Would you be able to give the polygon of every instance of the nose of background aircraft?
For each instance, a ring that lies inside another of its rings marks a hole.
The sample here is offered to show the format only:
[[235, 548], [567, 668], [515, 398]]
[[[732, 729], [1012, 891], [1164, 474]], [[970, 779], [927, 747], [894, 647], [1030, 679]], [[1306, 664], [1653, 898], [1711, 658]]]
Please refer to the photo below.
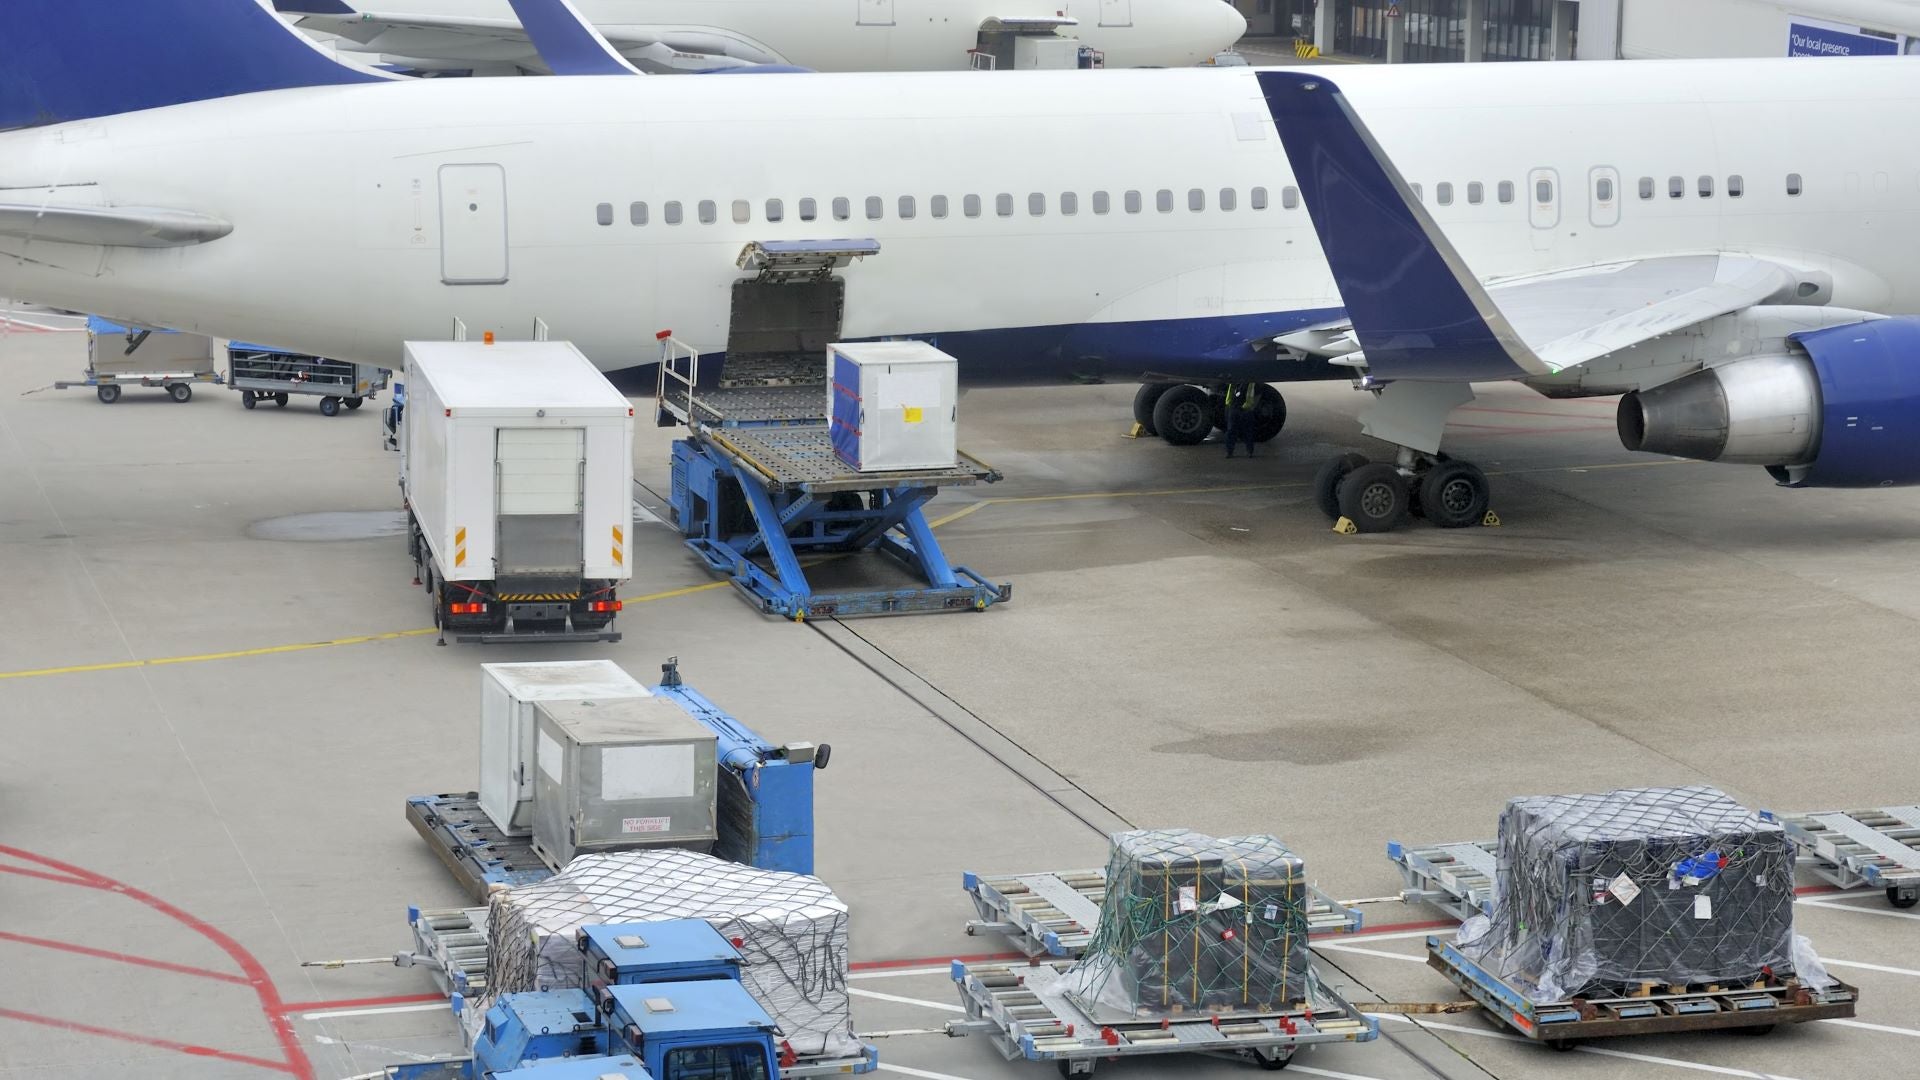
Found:
[[1247, 19], [1231, 4], [1223, 0], [1215, 0], [1215, 9], [1210, 15], [1211, 22], [1217, 29], [1218, 39], [1222, 44], [1208, 50], [1209, 55], [1230, 47], [1244, 36], [1248, 27]]

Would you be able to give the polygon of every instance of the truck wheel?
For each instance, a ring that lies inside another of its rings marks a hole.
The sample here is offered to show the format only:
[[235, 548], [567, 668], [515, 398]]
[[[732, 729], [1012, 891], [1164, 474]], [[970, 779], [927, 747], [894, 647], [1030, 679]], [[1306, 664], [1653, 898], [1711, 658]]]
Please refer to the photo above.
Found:
[[185, 403], [191, 400], [193, 393], [191, 386], [184, 383], [175, 383], [168, 386], [168, 392], [174, 402]]
[[289, 404], [289, 395], [283, 391], [272, 395], [277, 406], [284, 408]]
[[241, 401], [244, 409], [248, 410], [252, 410], [256, 408], [257, 402], [254, 392], [250, 391], [243, 391]]
[[349, 411], [357, 410], [362, 406], [364, 398], [358, 397], [349, 397], [344, 400], [345, 405]]
[[330, 417], [337, 415], [341, 404], [340, 399], [330, 396], [320, 398], [319, 411], [323, 416]]
[[99, 401], [104, 404], [111, 404], [119, 399], [121, 391], [119, 386], [110, 384], [97, 386], [96, 395]]

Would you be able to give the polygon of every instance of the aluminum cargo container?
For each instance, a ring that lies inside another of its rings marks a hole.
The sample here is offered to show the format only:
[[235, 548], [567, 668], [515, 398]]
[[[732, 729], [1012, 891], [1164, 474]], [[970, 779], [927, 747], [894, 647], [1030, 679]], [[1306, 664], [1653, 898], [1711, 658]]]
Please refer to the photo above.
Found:
[[651, 696], [651, 691], [610, 660], [482, 664], [479, 794], [481, 808], [497, 827], [510, 836], [531, 834], [535, 763], [536, 703], [564, 701], [608, 701]]
[[716, 840], [717, 736], [673, 702], [659, 696], [605, 701], [537, 703], [536, 766], [533, 846], [537, 854], [555, 870], [563, 869], [577, 854], [640, 847], [676, 847], [710, 851]]
[[836, 343], [828, 346], [829, 379], [828, 398], [832, 445], [839, 459], [860, 472], [914, 469], [952, 468], [956, 462], [957, 360], [922, 341]]

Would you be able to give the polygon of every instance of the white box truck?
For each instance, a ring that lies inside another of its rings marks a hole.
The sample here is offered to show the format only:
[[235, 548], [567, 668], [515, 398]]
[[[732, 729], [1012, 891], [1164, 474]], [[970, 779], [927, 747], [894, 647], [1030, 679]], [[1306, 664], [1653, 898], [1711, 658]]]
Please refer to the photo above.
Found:
[[829, 384], [827, 391], [831, 444], [840, 460], [860, 472], [914, 469], [952, 469], [956, 463], [957, 360], [929, 344], [917, 341], [833, 343], [828, 346]]
[[651, 691], [610, 660], [482, 664], [479, 801], [482, 810], [502, 832], [510, 836], [526, 836], [532, 833], [534, 791], [536, 703], [560, 701], [605, 701], [653, 696]]
[[610, 625], [621, 606], [617, 588], [630, 577], [628, 540], [632, 529], [632, 405], [570, 342], [407, 342], [404, 347], [408, 401], [400, 425], [401, 488], [409, 520], [409, 544], [421, 582], [432, 598], [436, 625], [462, 641], [617, 641]]

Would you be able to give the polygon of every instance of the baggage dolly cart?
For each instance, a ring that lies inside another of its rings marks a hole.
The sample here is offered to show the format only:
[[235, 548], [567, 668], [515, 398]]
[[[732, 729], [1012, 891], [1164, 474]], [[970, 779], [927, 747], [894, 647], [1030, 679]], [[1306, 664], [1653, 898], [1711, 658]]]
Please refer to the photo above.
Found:
[[88, 365], [81, 379], [57, 381], [52, 386], [57, 390], [79, 387], [93, 387], [101, 404], [117, 402], [126, 386], [164, 388], [175, 403], [191, 401], [194, 383], [220, 385], [224, 382], [212, 365], [209, 340], [199, 335], [124, 326], [96, 316], [87, 316]]
[[[1106, 888], [1106, 868], [991, 876], [964, 872], [963, 885], [981, 918], [968, 921], [965, 928], [969, 937], [985, 931], [1002, 933], [1026, 955], [1077, 958], [1084, 953], [1098, 920]], [[1343, 905], [1309, 884], [1307, 921], [1310, 934], [1356, 933], [1364, 922], [1359, 908]]]
[[389, 373], [379, 367], [336, 360], [242, 342], [229, 342], [229, 385], [241, 394], [242, 407], [251, 410], [260, 402], [269, 400], [284, 408], [292, 395], [320, 396], [319, 409], [323, 416], [335, 417], [343, 406], [352, 412], [387, 385]]
[[1367, 1016], [1310, 974], [1309, 1001], [1271, 1012], [1193, 1012], [1102, 1022], [1079, 1005], [1068, 991], [1063, 977], [1073, 962], [1061, 960], [1010, 964], [972, 964], [954, 961], [950, 970], [969, 1018], [946, 1024], [948, 1035], [984, 1034], [1007, 1060], [1053, 1061], [1064, 1076], [1091, 1075], [1100, 1061], [1153, 1055], [1202, 1054], [1250, 1059], [1266, 1069], [1282, 1069], [1301, 1046], [1335, 1042], [1367, 1042], [1379, 1037], [1378, 1019]]
[[1781, 823], [1801, 860], [1815, 875], [1845, 890], [1865, 886], [1884, 889], [1889, 903], [1896, 908], [1910, 908], [1920, 901], [1920, 805], [1782, 815], [1763, 809], [1760, 816]]
[[1568, 1050], [1584, 1039], [1743, 1027], [1761, 1035], [1779, 1024], [1855, 1016], [1858, 989], [1836, 980], [1835, 985], [1816, 991], [1792, 979], [1782, 981], [1769, 976], [1751, 983], [1653, 987], [1649, 994], [1608, 998], [1578, 998], [1542, 1004], [1531, 1001], [1517, 988], [1471, 960], [1450, 943], [1433, 936], [1427, 937], [1428, 963], [1520, 1036], [1556, 1050]]

